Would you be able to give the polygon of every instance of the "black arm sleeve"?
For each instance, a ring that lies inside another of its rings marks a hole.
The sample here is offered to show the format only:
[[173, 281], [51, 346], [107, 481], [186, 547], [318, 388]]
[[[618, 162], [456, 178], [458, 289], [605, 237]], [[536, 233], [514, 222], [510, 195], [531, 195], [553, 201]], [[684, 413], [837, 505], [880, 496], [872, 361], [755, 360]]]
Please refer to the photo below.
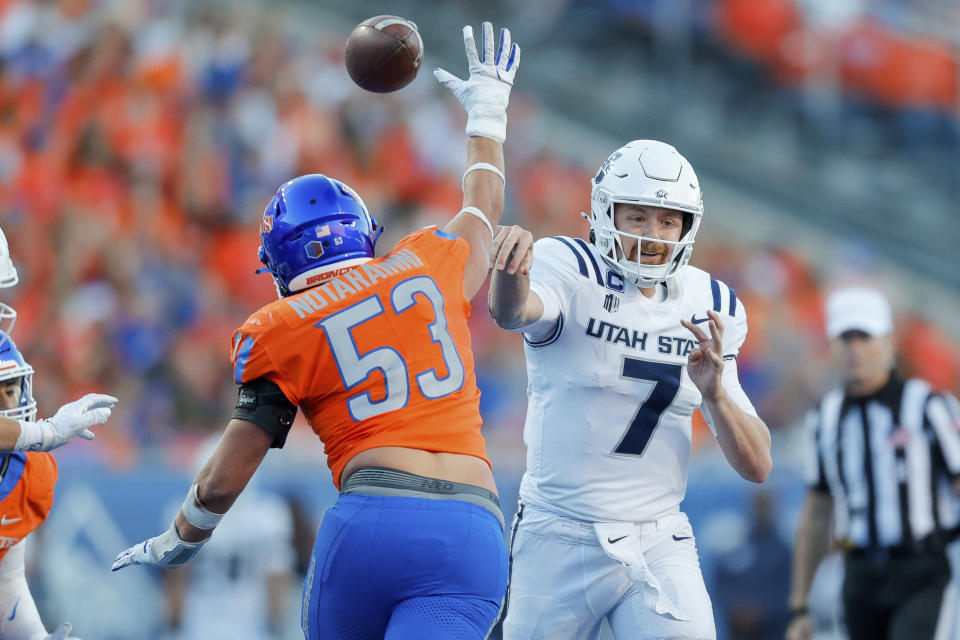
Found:
[[232, 418], [248, 421], [256, 425], [272, 437], [271, 448], [282, 448], [295, 417], [297, 409], [295, 405], [289, 401], [278, 386], [271, 379], [259, 378], [239, 385], [238, 400]]

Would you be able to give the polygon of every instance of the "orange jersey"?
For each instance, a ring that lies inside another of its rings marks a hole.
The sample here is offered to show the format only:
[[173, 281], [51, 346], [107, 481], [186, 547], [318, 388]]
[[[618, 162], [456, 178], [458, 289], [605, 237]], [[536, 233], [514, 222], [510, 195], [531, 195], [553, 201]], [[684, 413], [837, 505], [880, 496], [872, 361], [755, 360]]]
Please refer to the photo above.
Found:
[[341, 472], [348, 461], [359, 452], [376, 447], [391, 446], [473, 455], [488, 462], [480, 429], [479, 397], [468, 325], [470, 306], [463, 293], [463, 274], [470, 247], [466, 241], [432, 227], [405, 236], [389, 254], [349, 268], [325, 283], [274, 302], [255, 312], [233, 336], [232, 360], [237, 384], [263, 377], [275, 382], [290, 401], [300, 407], [314, 431], [323, 442], [335, 485], [339, 488]]
[[53, 504], [54, 490], [58, 475], [57, 465], [54, 459], [49, 453], [39, 452], [11, 453], [0, 456], [0, 468], [5, 468], [0, 485], [0, 560], [6, 555], [8, 549], [20, 541], [40, 525], [47, 517]]

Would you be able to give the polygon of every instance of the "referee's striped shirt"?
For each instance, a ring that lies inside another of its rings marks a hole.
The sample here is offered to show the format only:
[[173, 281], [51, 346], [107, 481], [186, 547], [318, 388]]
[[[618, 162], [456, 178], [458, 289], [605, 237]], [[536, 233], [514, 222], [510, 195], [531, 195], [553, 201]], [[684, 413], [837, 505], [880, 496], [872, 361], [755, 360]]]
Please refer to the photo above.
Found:
[[870, 396], [852, 399], [838, 389], [827, 394], [807, 418], [807, 482], [811, 489], [829, 493], [833, 499], [836, 537], [858, 548], [892, 547], [918, 541], [934, 533], [939, 534], [955, 526], [960, 518], [957, 499], [951, 484], [960, 474], [960, 403], [949, 393], [932, 393], [928, 383], [918, 379], [903, 380], [893, 375], [885, 387]]

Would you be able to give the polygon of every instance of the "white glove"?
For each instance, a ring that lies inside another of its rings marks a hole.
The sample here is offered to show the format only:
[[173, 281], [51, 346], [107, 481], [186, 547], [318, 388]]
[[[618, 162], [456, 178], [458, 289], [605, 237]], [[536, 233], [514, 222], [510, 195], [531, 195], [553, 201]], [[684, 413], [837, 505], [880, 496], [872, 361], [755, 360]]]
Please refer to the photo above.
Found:
[[80, 639], [70, 635], [72, 628], [72, 624], [68, 622], [62, 622], [52, 633], [48, 634], [44, 633], [33, 636], [30, 640], [80, 640]]
[[192, 559], [204, 544], [206, 540], [194, 543], [183, 541], [176, 530], [175, 524], [171, 524], [170, 528], [162, 534], [137, 544], [120, 553], [111, 567], [113, 572], [133, 564], [153, 566], [163, 568], [177, 568]]
[[64, 405], [50, 418], [35, 422], [19, 421], [21, 432], [15, 447], [15, 451], [49, 451], [65, 444], [77, 436], [91, 441], [95, 436], [89, 429], [90, 427], [104, 424], [110, 417], [112, 408], [119, 402], [117, 398], [103, 394], [87, 394], [80, 399]]
[[472, 27], [468, 25], [463, 28], [464, 43], [468, 62], [469, 78], [465, 81], [442, 69], [434, 69], [434, 76], [444, 86], [449, 89], [468, 113], [466, 132], [467, 136], [480, 136], [489, 138], [501, 143], [505, 140], [507, 119], [506, 110], [521, 52], [518, 44], [511, 44], [510, 29], [502, 28], [500, 34], [500, 46], [494, 56], [493, 25], [489, 22], [482, 22], [482, 55], [478, 56]]

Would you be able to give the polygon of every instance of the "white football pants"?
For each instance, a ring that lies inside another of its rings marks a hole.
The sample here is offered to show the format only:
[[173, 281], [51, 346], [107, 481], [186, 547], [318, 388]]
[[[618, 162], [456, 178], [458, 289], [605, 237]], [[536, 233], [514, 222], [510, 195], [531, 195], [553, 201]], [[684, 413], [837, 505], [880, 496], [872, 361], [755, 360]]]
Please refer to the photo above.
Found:
[[[605, 616], [617, 640], [656, 639], [715, 640], [716, 632], [711, 602], [704, 584], [692, 529], [686, 516], [679, 512], [658, 521], [635, 523], [631, 527], [635, 540], [620, 540], [622, 531], [608, 533], [591, 523], [567, 518], [529, 505], [522, 505], [514, 521], [511, 549], [511, 566], [503, 631], [503, 640], [590, 640], [597, 637]], [[613, 551], [630, 542], [641, 552], [640, 567], [627, 565], [607, 554], [599, 540], [601, 534], [607, 541], [607, 547]], [[684, 620], [653, 611], [651, 599], [653, 582], [664, 599]]]

